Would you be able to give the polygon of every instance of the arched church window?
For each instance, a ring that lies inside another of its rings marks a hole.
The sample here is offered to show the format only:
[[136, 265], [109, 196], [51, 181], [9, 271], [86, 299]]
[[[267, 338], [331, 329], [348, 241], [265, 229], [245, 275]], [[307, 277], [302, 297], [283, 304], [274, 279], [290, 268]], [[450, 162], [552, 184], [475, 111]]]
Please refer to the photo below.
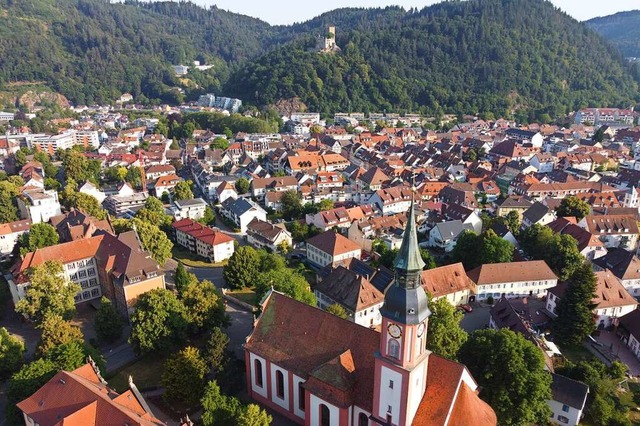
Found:
[[263, 378], [262, 363], [259, 359], [255, 359], [254, 364], [255, 384], [259, 387], [263, 387]]
[[278, 370], [276, 372], [276, 394], [278, 398], [283, 399], [284, 399], [284, 377], [282, 371]]
[[358, 426], [368, 426], [368, 416], [364, 413], [361, 412], [358, 417]]
[[392, 357], [398, 359], [400, 358], [400, 343], [395, 339], [390, 339], [388, 343], [388, 355]]
[[320, 404], [320, 425], [323, 426], [331, 426], [330, 410], [329, 409], [325, 404]]

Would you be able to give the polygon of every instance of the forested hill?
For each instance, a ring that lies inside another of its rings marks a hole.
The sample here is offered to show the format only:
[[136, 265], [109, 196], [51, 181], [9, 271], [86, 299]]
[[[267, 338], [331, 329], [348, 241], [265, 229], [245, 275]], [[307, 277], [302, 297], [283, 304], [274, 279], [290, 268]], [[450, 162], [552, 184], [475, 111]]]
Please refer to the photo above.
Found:
[[328, 113], [340, 110], [367, 111], [486, 112], [501, 114], [510, 110], [533, 111], [529, 119], [548, 113], [552, 116], [590, 105], [632, 105], [638, 96], [638, 87], [622, 56], [591, 30], [554, 7], [551, 3], [540, 0], [471, 0], [462, 2], [446, 2], [377, 22], [374, 28], [357, 29], [337, 28], [337, 42], [343, 49], [341, 54], [319, 54], [309, 50], [313, 43], [312, 39], [279, 48], [254, 61], [246, 63], [242, 69], [232, 75], [227, 87], [230, 93], [260, 104], [269, 104], [283, 98], [299, 97], [310, 109]]
[[626, 57], [640, 57], [640, 10], [622, 12], [608, 16], [595, 18], [585, 22], [590, 27], [614, 44]]
[[[175, 103], [208, 92], [239, 96], [247, 103], [265, 105], [298, 96], [309, 108], [329, 114], [339, 110], [453, 112], [490, 112], [501, 114], [511, 109], [556, 115], [583, 105], [630, 105], [638, 97], [638, 88], [621, 56], [585, 25], [578, 23], [543, 0], [486, 0], [450, 1], [418, 11], [391, 7], [380, 9], [338, 9], [303, 23], [287, 26], [272, 26], [258, 19], [227, 12], [214, 7], [205, 9], [188, 2], [143, 2], [128, 0], [123, 4], [100, 0], [0, 0], [0, 92], [28, 82], [39, 82], [64, 95], [77, 105], [114, 101], [121, 93], [130, 92], [139, 100], [150, 99]], [[318, 35], [325, 34], [328, 23], [337, 25], [337, 41], [343, 52], [335, 54], [320, 54], [313, 50]], [[214, 65], [213, 70], [190, 73], [185, 79], [178, 79], [169, 66], [195, 60]], [[184, 88], [184, 96], [175, 87]]]
[[170, 101], [178, 92], [169, 89], [178, 84], [170, 68], [171, 64], [187, 64], [194, 60], [216, 64], [216, 70], [201, 78], [201, 83], [214, 91], [228, 76], [228, 65], [241, 62], [265, 52], [269, 44], [268, 36], [273, 27], [263, 21], [213, 8], [204, 9], [189, 3], [158, 2], [152, 3], [128, 1], [124, 4], [100, 0], [0, 0], [0, 83], [41, 81], [77, 103], [107, 102], [114, 99], [124, 92]]

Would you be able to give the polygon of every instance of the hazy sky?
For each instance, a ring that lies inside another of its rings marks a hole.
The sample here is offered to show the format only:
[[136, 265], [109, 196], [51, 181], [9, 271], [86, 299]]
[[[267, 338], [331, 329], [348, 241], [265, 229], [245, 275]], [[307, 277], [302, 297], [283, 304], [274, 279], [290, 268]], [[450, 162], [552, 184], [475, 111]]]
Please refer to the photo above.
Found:
[[[312, 0], [191, 0], [198, 4], [207, 6], [215, 4], [220, 8], [247, 15], [257, 17], [272, 24], [287, 24], [304, 21], [328, 11], [341, 7], [375, 7], [391, 5], [398, 5], [408, 8], [415, 7], [419, 9], [439, 1], [433, 0], [326, 0], [322, 1]], [[640, 9], [640, 2], [636, 0], [550, 0], [556, 5], [580, 21], [594, 17], [607, 15], [626, 10]]]

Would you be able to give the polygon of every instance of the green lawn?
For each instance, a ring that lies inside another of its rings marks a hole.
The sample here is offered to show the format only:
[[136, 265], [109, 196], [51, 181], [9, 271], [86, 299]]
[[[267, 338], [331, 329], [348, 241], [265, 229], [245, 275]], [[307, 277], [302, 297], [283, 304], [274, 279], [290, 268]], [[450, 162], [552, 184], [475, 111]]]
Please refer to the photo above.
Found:
[[128, 388], [128, 377], [131, 375], [135, 384], [141, 391], [158, 387], [161, 385], [161, 378], [163, 370], [163, 366], [170, 353], [163, 354], [152, 354], [144, 356], [134, 363], [120, 370], [107, 380], [110, 386], [120, 393], [125, 392]]
[[256, 294], [253, 290], [248, 288], [243, 288], [245, 289], [228, 291], [227, 294], [230, 296], [250, 305], [255, 306], [257, 303], [256, 298]]
[[574, 363], [585, 360], [589, 360], [594, 359], [594, 356], [587, 348], [580, 344], [575, 345], [559, 345], [561, 353], [570, 361]]
[[185, 266], [203, 268], [210, 268], [217, 267], [226, 266], [227, 260], [219, 263], [212, 263], [205, 259], [188, 251], [185, 249], [175, 244], [172, 249], [172, 256], [175, 260], [179, 261], [185, 265]]

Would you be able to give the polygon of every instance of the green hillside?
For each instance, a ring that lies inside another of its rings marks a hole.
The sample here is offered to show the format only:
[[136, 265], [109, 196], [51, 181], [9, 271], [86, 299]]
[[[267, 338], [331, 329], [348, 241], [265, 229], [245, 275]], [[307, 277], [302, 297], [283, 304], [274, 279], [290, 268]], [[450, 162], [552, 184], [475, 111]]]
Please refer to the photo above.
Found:
[[[271, 26], [263, 21], [213, 8], [205, 9], [188, 2], [139, 2], [112, 3], [102, 0], [0, 0], [0, 92], [25, 83], [46, 85], [78, 104], [111, 102], [124, 92], [130, 92], [139, 100], [151, 99], [157, 102], [179, 102], [209, 92], [239, 96], [248, 104], [266, 105], [298, 96], [309, 108], [329, 114], [339, 110], [384, 111], [439, 113], [518, 112], [523, 119], [559, 114], [587, 105], [629, 105], [638, 100], [638, 88], [631, 71], [620, 55], [591, 30], [542, 0], [484, 0], [450, 1], [423, 9], [406, 11], [395, 6], [382, 9], [338, 9], [303, 23], [287, 26]], [[329, 24], [336, 25], [340, 54], [321, 54], [314, 50], [318, 35], [324, 35]], [[170, 66], [195, 60], [214, 65], [212, 70], [191, 73], [184, 79], [176, 78]]]
[[590, 105], [628, 105], [638, 100], [638, 87], [621, 56], [592, 31], [543, 0], [471, 0], [463, 2], [447, 2], [397, 16], [393, 19], [382, 19], [367, 28], [338, 28], [337, 42], [343, 49], [342, 53], [333, 55], [320, 54], [312, 50], [313, 40], [309, 39], [285, 46], [247, 63], [232, 76], [227, 86], [228, 92], [260, 104], [271, 104], [279, 99], [297, 96], [312, 109], [327, 113], [340, 110], [419, 111], [438, 113], [450, 111], [472, 113], [489, 111], [498, 114], [514, 110], [528, 111], [528, 119], [548, 113], [552, 116]]
[[590, 27], [614, 45], [627, 57], [640, 57], [640, 9], [634, 11], [622, 12], [608, 16], [595, 18], [585, 22]]

